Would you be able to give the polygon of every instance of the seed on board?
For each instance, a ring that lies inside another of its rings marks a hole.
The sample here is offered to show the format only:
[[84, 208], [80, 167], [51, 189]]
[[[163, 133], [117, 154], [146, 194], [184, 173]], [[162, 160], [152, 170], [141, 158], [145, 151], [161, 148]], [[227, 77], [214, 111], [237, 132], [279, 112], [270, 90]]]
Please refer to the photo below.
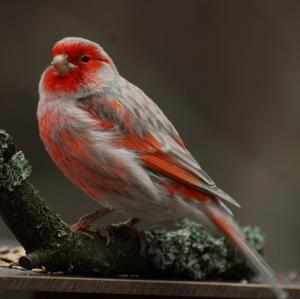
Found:
[[9, 268], [11, 265], [9, 263], [3, 262], [0, 261], [0, 267], [7, 268]]
[[5, 254], [9, 252], [9, 248], [7, 247], [0, 247], [0, 254]]
[[10, 256], [4, 256], [0, 258], [2, 259], [1, 260], [5, 262], [9, 262], [9, 263], [14, 261], [14, 258]]
[[23, 253], [24, 251], [25, 250], [21, 247], [15, 247], [11, 249], [11, 252], [15, 254], [18, 253]]

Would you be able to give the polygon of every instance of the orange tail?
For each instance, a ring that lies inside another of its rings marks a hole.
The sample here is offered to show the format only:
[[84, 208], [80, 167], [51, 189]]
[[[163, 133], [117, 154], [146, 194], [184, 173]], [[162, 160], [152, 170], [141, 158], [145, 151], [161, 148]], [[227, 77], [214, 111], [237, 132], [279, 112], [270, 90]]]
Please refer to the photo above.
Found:
[[274, 278], [274, 274], [270, 267], [266, 263], [260, 255], [252, 248], [247, 244], [242, 235], [238, 226], [230, 216], [221, 211], [217, 206], [212, 203], [205, 204], [204, 211], [205, 213], [216, 227], [229, 239], [234, 246], [238, 248], [240, 252], [246, 259], [249, 264], [253, 270], [263, 278], [265, 282], [271, 286], [275, 296], [279, 299], [285, 299], [288, 297], [286, 292], [281, 288]]

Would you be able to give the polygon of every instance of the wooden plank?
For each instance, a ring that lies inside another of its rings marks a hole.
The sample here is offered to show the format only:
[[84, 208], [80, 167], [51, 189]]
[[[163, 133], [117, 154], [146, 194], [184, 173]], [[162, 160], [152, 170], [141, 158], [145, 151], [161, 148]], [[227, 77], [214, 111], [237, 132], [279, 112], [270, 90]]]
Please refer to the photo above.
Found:
[[[76, 294], [84, 293], [87, 294], [105, 294], [151, 296], [172, 297], [181, 297], [218, 298], [235, 298], [243, 299], [266, 298], [273, 298], [269, 288], [264, 285], [252, 284], [229, 283], [209, 282], [183, 281], [158, 280], [128, 279], [75, 277], [52, 275], [32, 275], [30, 271], [22, 271], [7, 269], [0, 271], [0, 290], [10, 290], [44, 292], [66, 292]], [[299, 286], [289, 286], [284, 288], [290, 293], [290, 298], [300, 298], [300, 290]]]

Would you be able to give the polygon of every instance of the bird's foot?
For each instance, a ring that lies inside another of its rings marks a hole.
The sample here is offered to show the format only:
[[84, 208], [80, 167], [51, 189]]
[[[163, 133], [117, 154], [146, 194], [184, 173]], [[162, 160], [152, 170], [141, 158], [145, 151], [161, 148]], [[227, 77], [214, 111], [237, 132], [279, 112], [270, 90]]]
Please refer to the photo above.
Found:
[[134, 217], [130, 218], [126, 221], [121, 223], [111, 225], [114, 227], [120, 227], [125, 226], [127, 227], [134, 232], [137, 237], [140, 244], [140, 254], [142, 255], [146, 255], [146, 252], [148, 244], [146, 238], [146, 236], [143, 230], [139, 229], [136, 225], [140, 220], [140, 219]]
[[135, 235], [139, 235], [140, 231], [136, 228], [135, 224], [139, 222], [139, 219], [135, 218], [130, 218], [126, 221], [121, 223], [116, 224], [112, 224], [108, 226], [100, 225], [93, 225], [90, 230], [94, 231], [102, 237], [106, 239], [106, 246], [110, 244], [111, 238], [109, 230], [109, 227], [116, 228], [123, 227], [125, 226], [132, 230], [137, 234]]
[[72, 230], [81, 231], [86, 231], [93, 232], [97, 234], [101, 237], [105, 239], [107, 246], [110, 242], [111, 238], [110, 239], [110, 234], [108, 229], [107, 226], [101, 225], [102, 224], [92, 225], [91, 224], [81, 221], [80, 221], [76, 223], [70, 226], [70, 227]]
[[108, 229], [107, 226], [101, 225], [97, 225], [93, 226], [93, 231], [97, 233], [100, 236], [105, 239], [106, 243], [106, 246], [108, 246], [111, 240], [111, 237]]

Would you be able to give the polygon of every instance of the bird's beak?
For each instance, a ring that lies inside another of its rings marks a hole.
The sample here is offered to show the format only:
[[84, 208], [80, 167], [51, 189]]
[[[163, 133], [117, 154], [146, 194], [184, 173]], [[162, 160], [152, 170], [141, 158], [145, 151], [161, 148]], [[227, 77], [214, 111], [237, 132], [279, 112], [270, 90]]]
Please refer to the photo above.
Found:
[[51, 64], [60, 75], [64, 75], [70, 72], [75, 66], [75, 65], [69, 62], [68, 57], [66, 54], [59, 54], [54, 57], [51, 63]]

